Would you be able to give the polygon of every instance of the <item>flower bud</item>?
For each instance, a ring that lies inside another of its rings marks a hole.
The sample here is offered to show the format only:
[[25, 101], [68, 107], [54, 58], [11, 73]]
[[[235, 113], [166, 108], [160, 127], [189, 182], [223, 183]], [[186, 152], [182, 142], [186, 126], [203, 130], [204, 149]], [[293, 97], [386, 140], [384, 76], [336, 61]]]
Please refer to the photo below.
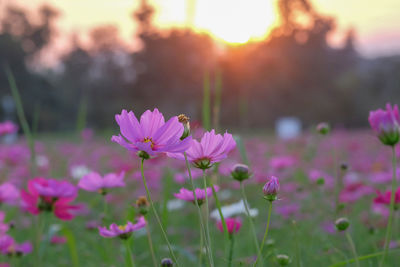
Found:
[[169, 258], [165, 258], [161, 260], [161, 267], [172, 267], [173, 265], [173, 261]]
[[234, 179], [240, 182], [241, 182], [249, 178], [250, 176], [249, 169], [247, 165], [241, 164], [235, 164], [231, 173], [231, 174], [233, 178]]
[[280, 185], [278, 180], [275, 176], [271, 176], [270, 180], [265, 184], [263, 188], [264, 198], [267, 200], [272, 202], [273, 201], [277, 199], [277, 194], [279, 190]]
[[189, 122], [190, 118], [183, 114], [180, 114], [178, 117], [178, 121], [183, 124], [184, 128], [184, 131], [181, 137], [179, 138], [182, 140], [189, 136], [190, 132], [190, 124]]
[[138, 207], [139, 211], [140, 214], [144, 216], [145, 215], [148, 213], [149, 202], [148, 202], [146, 197], [144, 196], [140, 196], [136, 201], [136, 206]]
[[388, 103], [386, 106], [386, 110], [379, 109], [375, 111], [371, 111], [369, 115], [369, 121], [372, 129], [376, 134], [380, 140], [384, 145], [394, 146], [399, 142], [400, 138], [400, 117], [399, 110], [397, 105], [392, 106]]
[[346, 163], [341, 163], [340, 165], [340, 169], [343, 171], [347, 171], [348, 169], [348, 164]]
[[339, 231], [344, 231], [348, 228], [350, 224], [348, 219], [344, 217], [337, 219], [335, 222], [336, 229]]
[[136, 154], [143, 159], [147, 160], [148, 158], [149, 160], [150, 156], [147, 152], [143, 151], [140, 151]]
[[291, 260], [288, 255], [282, 254], [278, 254], [276, 257], [276, 259], [277, 263], [281, 266], [285, 266], [290, 264]]
[[329, 133], [331, 129], [329, 124], [325, 122], [321, 122], [323, 123], [319, 123], [316, 128], [319, 133], [323, 135], [325, 135], [329, 134]]

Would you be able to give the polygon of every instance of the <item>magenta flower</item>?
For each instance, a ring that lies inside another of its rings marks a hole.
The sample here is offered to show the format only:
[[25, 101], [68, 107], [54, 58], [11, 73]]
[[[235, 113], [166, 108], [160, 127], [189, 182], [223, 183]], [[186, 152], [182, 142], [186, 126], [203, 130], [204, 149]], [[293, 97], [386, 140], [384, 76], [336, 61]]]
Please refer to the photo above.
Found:
[[66, 237], [62, 236], [59, 236], [55, 235], [51, 237], [50, 243], [52, 244], [59, 245], [57, 244], [62, 244], [66, 243], [67, 240]]
[[[200, 142], [193, 140], [191, 146], [186, 152], [189, 161], [194, 163], [196, 167], [204, 170], [210, 168], [214, 163], [219, 162], [226, 158], [229, 152], [236, 147], [236, 143], [233, 138], [231, 134], [225, 133], [223, 136], [219, 134], [215, 134], [214, 130], [204, 133], [203, 137], [202, 137]], [[170, 156], [183, 160], [184, 160], [184, 155], [180, 153], [175, 154], [170, 154]]]
[[3, 135], [16, 133], [18, 130], [18, 126], [12, 122], [10, 121], [5, 121], [1, 123], [0, 124], [0, 136], [4, 136]]
[[155, 156], [161, 153], [182, 153], [188, 149], [191, 143], [192, 139], [190, 136], [181, 141], [180, 139], [184, 131], [184, 126], [178, 121], [178, 117], [175, 116], [165, 123], [164, 116], [155, 108], [153, 112], [148, 110], [140, 117], [140, 124], [132, 110], [128, 113], [126, 110], [122, 110], [121, 114], [117, 114], [115, 118], [120, 128], [121, 135], [113, 136], [111, 140], [131, 151], [137, 152], [140, 157], [147, 159], [150, 157]]
[[[184, 189], [186, 188], [181, 188], [179, 192], [174, 194], [175, 197], [182, 200], [195, 203], [195, 198], [192, 190]], [[203, 204], [207, 193], [207, 197], [209, 197], [213, 194], [211, 186], [210, 188], [209, 186], [206, 190], [198, 188], [195, 189], [195, 191], [197, 199], [199, 205]], [[214, 190], [217, 192], [219, 191], [219, 187], [218, 186], [214, 186]]]
[[35, 178], [28, 181], [28, 191], [23, 190], [21, 191], [22, 205], [23, 208], [32, 214], [37, 215], [43, 211], [54, 211], [55, 216], [63, 220], [71, 220], [74, 216], [73, 211], [80, 208], [77, 206], [70, 205], [70, 202], [74, 200], [77, 196], [77, 188], [68, 182], [66, 181], [58, 181], [53, 179]]
[[0, 252], [3, 254], [12, 256], [13, 255], [24, 255], [32, 252], [32, 246], [30, 242], [28, 241], [21, 244], [16, 243], [16, 242], [11, 236], [7, 235], [4, 235], [0, 237]]
[[19, 190], [12, 184], [7, 182], [0, 185], [0, 203], [15, 204], [16, 200], [18, 199], [20, 195]]
[[263, 190], [264, 195], [267, 200], [272, 201], [276, 200], [276, 197], [280, 187], [280, 185], [278, 180], [279, 179], [274, 176], [271, 176], [270, 180], [264, 185]]
[[393, 109], [389, 103], [386, 106], [386, 110], [379, 109], [374, 111], [371, 111], [369, 115], [369, 122], [373, 130], [377, 135], [380, 140], [383, 144], [393, 146], [399, 142], [400, 136], [400, 117], [398, 107], [396, 104]]
[[133, 222], [128, 222], [126, 225], [120, 226], [114, 223], [110, 225], [109, 230], [105, 227], [98, 227], [100, 235], [107, 238], [117, 237], [117, 236], [121, 238], [122, 239], [127, 239], [131, 236], [132, 232], [136, 231], [146, 226], [146, 222], [144, 217], [142, 215], [138, 220], [136, 224], [131, 223]]
[[[241, 222], [240, 218], [226, 218], [225, 221], [227, 228], [229, 234], [237, 233], [240, 229], [242, 225], [242, 220]], [[222, 221], [218, 221], [217, 224], [218, 229], [222, 232], [224, 231]]]
[[[373, 200], [375, 204], [381, 204], [390, 205], [391, 197], [391, 191], [387, 191], [384, 193], [379, 192], [381, 191], [377, 191], [377, 197]], [[395, 193], [395, 204], [399, 204], [400, 202], [400, 186]]]
[[96, 191], [104, 195], [107, 193], [106, 189], [109, 188], [119, 187], [123, 187], [125, 186], [125, 182], [123, 181], [125, 173], [123, 172], [119, 173], [121, 174], [110, 173], [103, 176], [105, 177], [101, 177], [99, 173], [95, 172], [91, 172], [80, 179], [79, 184], [78, 182], [78, 187], [84, 190], [93, 192]]

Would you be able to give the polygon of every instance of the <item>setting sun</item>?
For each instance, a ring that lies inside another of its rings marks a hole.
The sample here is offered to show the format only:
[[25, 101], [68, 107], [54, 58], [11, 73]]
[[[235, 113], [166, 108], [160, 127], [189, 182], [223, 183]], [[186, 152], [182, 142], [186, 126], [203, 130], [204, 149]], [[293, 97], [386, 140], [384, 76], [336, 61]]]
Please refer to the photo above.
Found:
[[205, 31], [218, 38], [230, 43], [244, 43], [252, 39], [260, 39], [265, 37], [268, 33], [276, 18], [274, 11], [273, 0], [266, 1], [252, 0], [245, 1], [237, 0], [222, 0], [218, 1], [210, 0], [201, 0], [203, 1], [198, 1], [196, 5], [193, 24], [195, 28]]

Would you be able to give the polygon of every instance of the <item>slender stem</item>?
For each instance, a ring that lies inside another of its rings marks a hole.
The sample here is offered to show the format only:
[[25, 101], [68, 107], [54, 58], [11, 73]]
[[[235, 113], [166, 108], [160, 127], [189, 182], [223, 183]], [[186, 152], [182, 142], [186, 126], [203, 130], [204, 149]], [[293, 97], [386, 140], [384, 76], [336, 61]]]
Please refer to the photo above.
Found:
[[210, 234], [209, 227], [209, 208], [207, 190], [207, 182], [205, 170], [203, 170], [203, 179], [205, 194], [205, 204], [206, 214], [205, 218], [206, 222], [205, 224], [206, 236], [206, 243], [208, 243], [209, 255], [211, 263], [211, 266], [214, 266], [213, 259], [212, 251]]
[[[242, 196], [244, 203], [245, 209], [248, 219], [253, 236], [254, 240], [254, 244], [257, 251], [257, 255], [261, 254], [260, 253], [260, 249], [257, 237], [256, 231], [254, 226], [253, 221], [251, 217], [246, 194], [243, 181], [242, 183], [241, 181], [240, 184]], [[263, 261], [263, 259], [260, 260]]]
[[34, 247], [35, 255], [35, 259], [36, 265], [34, 266], [41, 266], [40, 257], [40, 248], [42, 233], [42, 217], [40, 213], [37, 217], [36, 224], [36, 228], [35, 245], [35, 249]]
[[204, 243], [203, 238], [204, 234], [203, 231], [200, 235], [200, 241], [199, 254], [198, 259], [199, 257], [199, 266], [202, 267], [202, 262], [203, 246], [203, 241]]
[[144, 163], [144, 159], [142, 159], [141, 162], [141, 174], [143, 182], [149, 202], [158, 223], [162, 232], [164, 238], [166, 242], [170, 253], [173, 260], [176, 264], [178, 267], [179, 265], [177, 259], [174, 253], [170, 243], [168, 239], [167, 235], [162, 225], [161, 221], [155, 208], [154, 205], [153, 201], [152, 201], [149, 189], [147, 185], [146, 179], [144, 175], [144, 167], [143, 169]]
[[385, 259], [387, 255], [391, 238], [392, 232], [392, 227], [393, 215], [395, 206], [395, 202], [396, 182], [396, 155], [395, 146], [392, 146], [392, 164], [393, 172], [392, 183], [391, 194], [390, 207], [390, 211], [387, 225], [387, 229], [385, 238], [384, 249], [384, 253], [381, 260], [380, 265], [381, 266], [383, 266]]
[[189, 161], [188, 161], [186, 152], [184, 152], [185, 161], [189, 176], [192, 187], [193, 193], [195, 200], [195, 204], [197, 208], [199, 218], [199, 222], [201, 227], [201, 231], [200, 250], [200, 256], [202, 253], [202, 249], [203, 235], [204, 235], [206, 250], [209, 260], [210, 265], [212, 264], [212, 260], [210, 255], [210, 250], [207, 243], [206, 232], [205, 227], [203, 222], [203, 218], [198, 200], [195, 189], [195, 187], [191, 172]]
[[220, 202], [215, 190], [214, 185], [211, 181], [210, 183], [210, 187], [211, 186], [214, 198], [215, 198], [217, 209], [219, 213], [223, 228], [224, 236], [225, 237], [228, 239], [229, 239], [229, 235], [228, 230], [225, 219], [223, 215]]
[[345, 234], [351, 248], [353, 255], [356, 260], [356, 263], [357, 267], [360, 267], [360, 263], [359, 262], [358, 257], [354, 243], [351, 236], [350, 235], [348, 231], [346, 231], [346, 234]]
[[148, 223], [146, 223], [146, 230], [147, 236], [149, 247], [151, 254], [154, 267], [157, 267], [158, 266], [157, 261], [156, 259], [154, 250], [152, 241], [151, 234]]
[[267, 201], [269, 202], [269, 206], [267, 222], [265, 233], [263, 238], [259, 252], [255, 262], [253, 266], [253, 267], [257, 266], [258, 259], [261, 257], [262, 259], [262, 252], [268, 233], [269, 227], [271, 215], [272, 209], [272, 203], [271, 201]]
[[131, 250], [130, 245], [129, 243], [130, 239], [126, 239], [128, 240], [125, 240], [126, 252], [126, 260], [125, 258], [126, 262], [125, 265], [128, 267], [133, 267], [135, 266], [134, 263]]
[[232, 233], [230, 236], [230, 242], [231, 240], [230, 245], [229, 255], [228, 262], [228, 267], [231, 267], [232, 265], [233, 254], [234, 244], [234, 236]]
[[102, 217], [103, 224], [107, 222], [108, 210], [108, 205], [107, 200], [105, 194], [103, 197], [103, 219]]
[[297, 267], [301, 267], [301, 257], [299, 244], [298, 231], [297, 227], [297, 223], [294, 219], [292, 222], [294, 228], [295, 236], [296, 253], [296, 263]]

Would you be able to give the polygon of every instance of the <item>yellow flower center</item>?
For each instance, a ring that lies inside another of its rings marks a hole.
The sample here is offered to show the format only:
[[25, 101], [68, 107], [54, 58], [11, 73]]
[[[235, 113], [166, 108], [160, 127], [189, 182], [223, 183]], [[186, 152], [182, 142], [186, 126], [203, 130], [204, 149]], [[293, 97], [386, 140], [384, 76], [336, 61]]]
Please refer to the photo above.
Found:
[[117, 227], [122, 231], [124, 231], [127, 227], [127, 225], [122, 225]]
[[143, 142], [147, 143], [150, 142], [151, 144], [151, 148], [155, 147], [154, 146], [154, 143], [152, 139], [153, 138], [144, 138]]

